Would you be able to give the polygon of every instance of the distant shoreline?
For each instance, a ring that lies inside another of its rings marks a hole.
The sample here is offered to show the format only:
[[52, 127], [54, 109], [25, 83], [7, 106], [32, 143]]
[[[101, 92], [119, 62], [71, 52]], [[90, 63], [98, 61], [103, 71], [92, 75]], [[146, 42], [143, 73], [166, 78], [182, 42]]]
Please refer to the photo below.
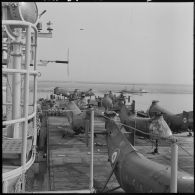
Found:
[[[113, 91], [118, 91], [123, 89], [127, 89], [129, 90], [134, 89], [138, 89], [136, 90], [142, 89], [152, 94], [156, 93], [157, 94], [192, 94], [193, 96], [193, 85], [185, 84], [160, 84], [154, 83], [156, 84], [150, 84], [146, 83], [142, 84], [136, 83], [136, 84], [112, 82], [97, 82], [77, 81], [72, 82], [68, 81], [51, 81], [53, 80], [48, 81], [44, 80], [45, 81], [39, 81], [38, 84], [38, 92], [52, 92], [55, 87], [60, 87], [65, 88], [68, 90], [72, 90], [76, 88], [82, 90], [94, 89], [96, 92], [105, 93], [109, 90]], [[31, 88], [32, 90], [33, 82], [30, 83]]]
[[[193, 94], [193, 92], [176, 92], [164, 91], [158, 92], [156, 91], [152, 91], [154, 92], [149, 92], [147, 93], [154, 94]], [[53, 89], [38, 89], [38, 92], [53, 92]]]
[[176, 84], [160, 83], [137, 83], [121, 82], [105, 82], [107, 81], [103, 82], [105, 81], [100, 82], [96, 81], [63, 81], [47, 80], [39, 80], [38, 82], [42, 83], [46, 82], [44, 83], [48, 82], [55, 83], [70, 83], [74, 84], [78, 83], [89, 84], [109, 84], [113, 85], [111, 84], [115, 85], [113, 84], [122, 85], [176, 85], [189, 86], [193, 86], [193, 84], [178, 84], [174, 83]]

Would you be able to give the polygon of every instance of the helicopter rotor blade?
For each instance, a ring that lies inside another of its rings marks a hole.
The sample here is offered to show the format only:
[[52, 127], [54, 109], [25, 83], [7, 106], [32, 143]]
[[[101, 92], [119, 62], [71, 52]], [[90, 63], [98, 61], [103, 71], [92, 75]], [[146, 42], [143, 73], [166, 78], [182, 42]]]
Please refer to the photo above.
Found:
[[68, 64], [68, 61], [63, 61], [57, 60], [53, 62], [58, 63], [63, 63]]
[[68, 78], [70, 78], [69, 65], [69, 49], [68, 47], [67, 56], [68, 61], [67, 66], [67, 74]]

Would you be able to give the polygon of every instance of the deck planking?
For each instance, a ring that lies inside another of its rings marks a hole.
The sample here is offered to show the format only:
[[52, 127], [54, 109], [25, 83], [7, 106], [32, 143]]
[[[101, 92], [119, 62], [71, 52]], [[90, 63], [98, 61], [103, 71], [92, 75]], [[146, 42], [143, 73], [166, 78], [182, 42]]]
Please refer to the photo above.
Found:
[[[89, 189], [90, 167], [90, 138], [89, 140], [89, 145], [87, 148], [86, 142], [86, 138], [85, 134], [79, 135], [61, 137], [65, 131], [71, 132], [70, 126], [66, 117], [48, 117], [48, 125], [49, 139], [48, 148], [49, 152], [48, 156], [49, 160], [49, 174], [50, 190], [54, 191], [63, 190], [74, 190]], [[107, 149], [105, 144], [106, 140], [104, 135], [97, 135], [94, 139], [94, 143], [99, 143], [98, 146], [94, 145], [94, 186], [96, 190], [100, 191], [103, 187], [111, 170], [110, 162], [108, 162]], [[108, 184], [106, 190], [108, 190], [118, 186], [119, 185], [114, 175], [113, 175]], [[105, 126], [103, 121], [98, 121], [96, 117], [95, 122], [95, 126], [94, 130], [96, 131], [102, 130]], [[121, 188], [116, 192], [124, 192]], [[104, 144], [103, 146], [99, 146], [102, 144]]]

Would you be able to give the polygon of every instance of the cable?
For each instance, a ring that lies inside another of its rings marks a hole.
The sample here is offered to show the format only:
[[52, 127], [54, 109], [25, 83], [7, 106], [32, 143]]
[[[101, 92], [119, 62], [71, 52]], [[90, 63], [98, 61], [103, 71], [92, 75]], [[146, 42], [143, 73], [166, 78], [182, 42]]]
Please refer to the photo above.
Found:
[[58, 112], [61, 111], [59, 112], [64, 112], [75, 111], [79, 111], [77, 109], [69, 110], [62, 110], [58, 109], [60, 110], [49, 110], [46, 112], [56, 112], [54, 111]]
[[7, 81], [10, 91], [11, 95], [13, 98], [12, 89], [8, 78], [8, 74], [7, 76], [6, 79], [7, 77]]
[[[158, 135], [158, 134], [147, 133], [142, 131], [142, 130], [137, 129], [131, 126], [129, 126], [125, 124], [119, 122], [117, 123], [126, 127], [130, 128], [143, 134], [157, 137], [160, 139], [173, 141], [173, 138], [171, 137], [166, 138]], [[109, 119], [113, 121], [115, 120], [111, 119], [110, 118], [103, 115], [102, 115], [104, 118]]]
[[[10, 55], [11, 51], [9, 43], [7, 43], [8, 47], [7, 49], [7, 53], [8, 65], [10, 62]], [[11, 95], [13, 98], [12, 90], [8, 77], [8, 75], [6, 76], [8, 84], [10, 89]]]
[[191, 154], [186, 150], [178, 143], [175, 143], [187, 153], [191, 156], [194, 156]]
[[[167, 138], [160, 136], [157, 134], [146, 133], [133, 127], [127, 125], [119, 122], [117, 122], [117, 123], [126, 127], [131, 128], [134, 130], [144, 134], [147, 135], [155, 136], [159, 138], [160, 139], [162, 139], [166, 141], [174, 141], [174, 137], [169, 137]], [[188, 155], [193, 156], [192, 154], [191, 154], [180, 145], [180, 143], [176, 142], [177, 145], [185, 151]], [[106, 115], [100, 115], [107, 119], [114, 121], [114, 120], [110, 118], [105, 116]], [[147, 139], [153, 143], [148, 137]], [[97, 114], [101, 114], [99, 113], [98, 113], [95, 109], [96, 113]]]
[[[123, 126], [127, 126], [126, 127], [134, 129], [134, 130], [147, 135], [153, 135], [154, 137], [154, 134], [146, 133], [142, 131], [132, 127], [119, 122], [116, 122], [119, 124]], [[103, 115], [100, 115], [107, 119], [113, 120], [113, 121], [115, 120], [111, 119], [110, 118]], [[146, 139], [147, 139], [152, 143], [154, 142], [149, 138], [146, 137]], [[95, 112], [99, 114], [101, 113]], [[164, 137], [163, 139], [165, 139]]]

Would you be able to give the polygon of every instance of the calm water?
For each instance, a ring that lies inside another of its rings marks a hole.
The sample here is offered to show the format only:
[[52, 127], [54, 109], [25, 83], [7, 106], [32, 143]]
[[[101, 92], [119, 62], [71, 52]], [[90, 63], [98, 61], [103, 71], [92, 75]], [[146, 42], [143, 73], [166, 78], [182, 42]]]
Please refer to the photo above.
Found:
[[180, 113], [184, 111], [182, 110], [189, 111], [193, 110], [193, 86], [191, 85], [178, 85], [156, 84], [136, 84], [132, 85], [116, 84], [110, 84], [106, 83], [102, 84], [98, 84], [92, 83], [94, 84], [84, 83], [75, 83], [53, 82], [40, 82], [38, 88], [39, 92], [38, 93], [38, 97], [42, 97], [47, 98], [51, 94], [53, 89], [57, 86], [66, 88], [67, 89], [73, 89], [77, 88], [83, 90], [87, 90], [91, 88], [96, 91], [95, 92], [96, 96], [103, 96], [104, 93], [109, 90], [114, 90], [129, 89], [129, 90], [133, 88], [138, 89], [142, 88], [149, 92], [149, 93], [144, 94], [140, 95], [130, 95], [131, 97], [131, 101], [134, 100], [136, 101], [136, 109], [145, 111], [148, 109], [152, 102], [152, 100], [160, 100], [159, 104], [173, 113]]
[[[184, 111], [189, 111], [193, 110], [193, 85], [182, 85], [148, 84], [136, 84], [132, 85], [124, 84], [111, 84], [105, 83], [103, 84], [75, 83], [59, 82], [49, 81], [38, 81], [38, 98], [48, 98], [51, 93], [56, 86], [63, 87], [69, 90], [73, 90], [77, 88], [81, 90], [87, 90], [91, 88], [95, 91], [96, 96], [102, 96], [106, 91], [111, 90], [115, 91], [116, 90], [129, 89], [129, 90], [133, 88], [138, 89], [142, 88], [149, 92], [145, 94], [139, 95], [131, 95], [131, 101], [135, 99], [136, 105], [136, 109], [146, 111], [152, 103], [152, 100], [160, 100], [159, 104], [173, 113], [180, 113]], [[32, 94], [30, 94], [31, 104], [32, 102]], [[2, 98], [5, 100], [5, 93]]]

